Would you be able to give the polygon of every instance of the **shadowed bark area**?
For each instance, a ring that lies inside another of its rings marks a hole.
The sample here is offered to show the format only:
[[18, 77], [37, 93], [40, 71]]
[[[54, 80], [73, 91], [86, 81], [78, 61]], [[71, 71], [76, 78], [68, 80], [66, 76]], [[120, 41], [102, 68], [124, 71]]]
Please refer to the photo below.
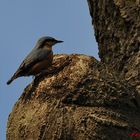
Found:
[[45, 75], [41, 75], [34, 80], [28, 87], [26, 87], [20, 98], [15, 105], [8, 119], [7, 132], [7, 140], [119, 140], [140, 139], [140, 137], [133, 137], [129, 134], [136, 133], [140, 133], [140, 64], [140, 36], [139, 32], [140, 24], [139, 10], [140, 11], [139, 1], [121, 0], [88, 0], [89, 7], [93, 25], [94, 25], [96, 39], [99, 45], [99, 53], [101, 60], [101, 62], [90, 56], [74, 54], [70, 55], [55, 55], [52, 67], [47, 72]]

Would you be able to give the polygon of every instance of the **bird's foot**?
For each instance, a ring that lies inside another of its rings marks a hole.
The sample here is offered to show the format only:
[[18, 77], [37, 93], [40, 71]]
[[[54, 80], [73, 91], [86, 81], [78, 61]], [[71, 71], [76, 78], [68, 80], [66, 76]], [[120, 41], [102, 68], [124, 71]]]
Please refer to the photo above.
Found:
[[45, 75], [49, 74], [48, 73], [48, 70], [44, 70], [42, 71], [38, 74], [34, 76], [35, 78], [34, 77], [34, 82], [36, 82]]

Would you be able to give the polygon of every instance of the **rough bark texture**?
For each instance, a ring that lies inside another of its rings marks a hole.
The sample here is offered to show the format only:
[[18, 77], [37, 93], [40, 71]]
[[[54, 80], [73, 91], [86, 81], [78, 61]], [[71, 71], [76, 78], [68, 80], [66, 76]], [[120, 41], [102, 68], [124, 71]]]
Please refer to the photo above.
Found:
[[71, 55], [55, 55], [53, 66], [48, 71], [46, 75], [37, 77], [24, 91], [17, 103], [15, 105], [12, 112], [9, 117], [7, 128], [7, 140], [119, 140], [140, 139], [140, 137], [133, 137], [129, 135], [132, 133], [140, 133], [140, 5], [140, 1], [131, 0], [88, 0], [90, 12], [95, 30], [96, 39], [99, 45], [99, 54], [102, 62], [97, 61], [95, 58], [84, 55], [79, 55], [75, 54]]
[[101, 59], [101, 61], [108, 65], [112, 67], [119, 72], [121, 77], [123, 76], [126, 80], [130, 82], [139, 92], [140, 94], [140, 0], [88, 0], [92, 22], [94, 26], [95, 32], [95, 36], [99, 46], [99, 55]]

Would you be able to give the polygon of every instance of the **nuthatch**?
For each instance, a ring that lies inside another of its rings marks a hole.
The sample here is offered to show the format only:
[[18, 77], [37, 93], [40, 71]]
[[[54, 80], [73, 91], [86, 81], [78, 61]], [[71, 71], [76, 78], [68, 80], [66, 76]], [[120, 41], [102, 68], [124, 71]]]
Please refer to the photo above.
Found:
[[53, 59], [53, 55], [52, 46], [56, 44], [56, 43], [60, 43], [64, 41], [55, 40], [57, 39], [50, 37], [46, 36], [41, 38], [40, 38], [37, 42], [35, 47], [33, 49], [21, 64], [15, 73], [7, 83], [8, 85], [14, 80], [19, 77], [24, 76], [28, 76], [32, 75], [35, 76], [40, 73], [44, 70], [45, 70], [50, 66], [51, 66]]

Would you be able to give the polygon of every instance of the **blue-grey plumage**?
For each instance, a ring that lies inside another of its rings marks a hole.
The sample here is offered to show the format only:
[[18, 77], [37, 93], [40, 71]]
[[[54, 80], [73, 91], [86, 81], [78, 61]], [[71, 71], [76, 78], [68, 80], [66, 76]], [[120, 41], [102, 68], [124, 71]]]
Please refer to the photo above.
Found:
[[38, 74], [42, 71], [46, 69], [50, 66], [51, 66], [53, 59], [53, 55], [52, 46], [56, 44], [56, 43], [60, 43], [64, 41], [55, 40], [57, 39], [51, 37], [45, 36], [46, 37], [41, 37], [37, 42], [35, 47], [33, 49], [21, 64], [18, 69], [12, 77], [7, 83], [8, 84], [9, 84], [15, 79], [22, 76], [27, 76], [34, 75], [34, 76]]

